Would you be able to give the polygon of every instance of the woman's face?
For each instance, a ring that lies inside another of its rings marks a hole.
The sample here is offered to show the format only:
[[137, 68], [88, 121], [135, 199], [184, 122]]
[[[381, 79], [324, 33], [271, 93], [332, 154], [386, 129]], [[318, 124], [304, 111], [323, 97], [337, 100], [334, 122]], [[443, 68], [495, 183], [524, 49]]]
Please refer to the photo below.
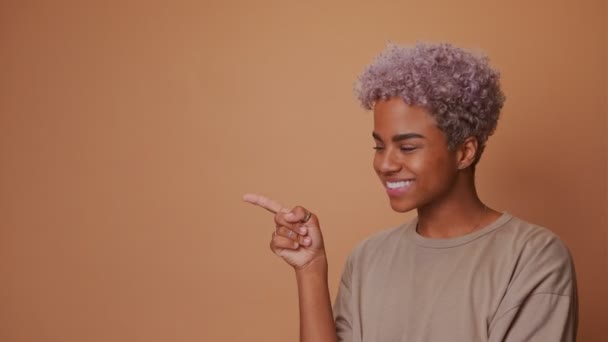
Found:
[[373, 135], [376, 151], [373, 162], [374, 168], [386, 190], [390, 200], [391, 207], [398, 212], [404, 212], [427, 205], [448, 193], [454, 183], [457, 173], [457, 152], [448, 149], [447, 137], [437, 126], [435, 121], [426, 109], [416, 106], [410, 106], [398, 97], [376, 102], [374, 109], [374, 128]]

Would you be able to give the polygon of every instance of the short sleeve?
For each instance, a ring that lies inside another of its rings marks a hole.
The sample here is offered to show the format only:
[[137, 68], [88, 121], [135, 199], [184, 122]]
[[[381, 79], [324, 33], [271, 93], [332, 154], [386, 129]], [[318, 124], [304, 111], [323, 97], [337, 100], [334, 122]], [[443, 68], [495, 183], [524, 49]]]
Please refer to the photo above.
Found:
[[334, 315], [337, 335], [340, 342], [349, 342], [353, 340], [353, 329], [352, 324], [353, 320], [352, 295], [352, 273], [353, 269], [352, 262], [352, 254], [347, 260], [343, 271], [334, 306]]
[[489, 327], [489, 341], [493, 342], [504, 341], [548, 341], [559, 341], [568, 342], [576, 340], [578, 317], [578, 308], [575, 272], [571, 256], [567, 248], [557, 237], [551, 233], [533, 237], [526, 245], [519, 256], [515, 270], [506, 293]]

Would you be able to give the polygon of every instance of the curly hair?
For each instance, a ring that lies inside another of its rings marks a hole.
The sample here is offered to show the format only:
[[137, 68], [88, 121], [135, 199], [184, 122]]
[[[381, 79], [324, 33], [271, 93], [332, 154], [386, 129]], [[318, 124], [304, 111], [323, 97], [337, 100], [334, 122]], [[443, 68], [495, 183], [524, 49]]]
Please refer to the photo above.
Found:
[[477, 55], [446, 43], [437, 44], [425, 43], [418, 43], [412, 47], [404, 47], [391, 44], [367, 67], [359, 77], [355, 87], [355, 93], [364, 108], [370, 110], [377, 101], [399, 96], [407, 105], [416, 105], [427, 109], [434, 118], [439, 128], [446, 134], [449, 148], [453, 149], [468, 137], [473, 136], [478, 139], [479, 147], [475, 162], [479, 160], [488, 138], [495, 131], [500, 111], [503, 105], [505, 98], [500, 88], [498, 71], [490, 67], [486, 56]]

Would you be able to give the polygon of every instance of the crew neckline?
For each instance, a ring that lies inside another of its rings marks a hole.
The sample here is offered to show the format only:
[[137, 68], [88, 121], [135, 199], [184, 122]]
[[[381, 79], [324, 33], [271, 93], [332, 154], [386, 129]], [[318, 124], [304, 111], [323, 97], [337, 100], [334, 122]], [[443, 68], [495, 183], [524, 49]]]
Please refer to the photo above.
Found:
[[420, 235], [416, 230], [418, 220], [417, 216], [412, 220], [406, 233], [412, 237], [416, 245], [428, 248], [435, 248], [439, 249], [444, 248], [451, 248], [460, 246], [466, 244], [475, 240], [499, 228], [512, 219], [512, 215], [507, 212], [503, 212], [503, 214], [494, 221], [486, 226], [471, 233], [462, 236], [451, 238], [430, 238]]

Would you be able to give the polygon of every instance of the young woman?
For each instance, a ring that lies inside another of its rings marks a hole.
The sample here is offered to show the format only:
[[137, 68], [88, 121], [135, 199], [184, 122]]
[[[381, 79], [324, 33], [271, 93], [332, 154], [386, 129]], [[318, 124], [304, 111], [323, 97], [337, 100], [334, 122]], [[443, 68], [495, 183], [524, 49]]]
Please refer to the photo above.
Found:
[[346, 262], [333, 312], [327, 282], [327, 261], [319, 221], [314, 214], [300, 206], [289, 209], [270, 199], [254, 194], [246, 194], [243, 199], [273, 212], [276, 228], [269, 245], [273, 251], [295, 269], [299, 294], [300, 316], [300, 340], [308, 342], [339, 341], [359, 342], [420, 341], [575, 341], [577, 326], [577, 301], [574, 269], [569, 252], [557, 236], [546, 229], [493, 209], [479, 199], [475, 185], [475, 167], [481, 156], [488, 138], [494, 132], [504, 100], [499, 84], [499, 74], [489, 66], [487, 59], [448, 44], [418, 44], [413, 47], [389, 46], [360, 76], [356, 93], [363, 106], [374, 113], [373, 138], [375, 142], [374, 168], [388, 195], [392, 209], [400, 213], [417, 209], [417, 218], [402, 226], [376, 234], [356, 247]]

